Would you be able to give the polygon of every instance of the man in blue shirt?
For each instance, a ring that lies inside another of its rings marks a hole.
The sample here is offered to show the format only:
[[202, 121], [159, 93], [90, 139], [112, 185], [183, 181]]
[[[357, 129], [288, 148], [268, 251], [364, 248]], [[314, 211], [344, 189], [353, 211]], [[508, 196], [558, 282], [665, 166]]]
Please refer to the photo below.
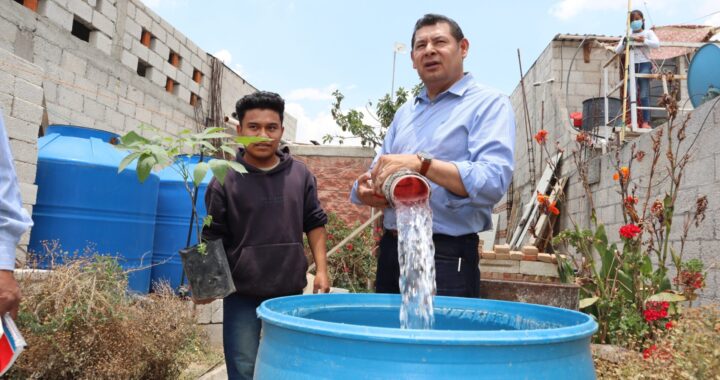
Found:
[[26, 212], [22, 207], [22, 203], [10, 149], [9, 142], [4, 125], [2, 110], [0, 110], [0, 316], [9, 311], [15, 318], [20, 300], [20, 291], [17, 283], [13, 275], [15, 264], [15, 250], [20, 236], [33, 224]]
[[432, 188], [430, 203], [433, 215], [437, 295], [479, 297], [480, 281], [477, 232], [492, 228], [491, 215], [493, 206], [502, 198], [512, 178], [515, 128], [513, 111], [508, 98], [493, 90], [476, 83], [472, 75], [463, 71], [463, 61], [468, 52], [469, 44], [456, 21], [441, 15], [427, 14], [417, 21], [412, 38], [412, 62], [424, 85], [421, 93], [398, 110], [387, 132], [383, 146], [373, 162], [370, 171], [360, 176], [353, 186], [351, 199], [354, 203], [385, 208], [384, 226], [386, 231], [380, 242], [376, 283], [376, 291], [382, 293], [399, 293], [399, 273], [396, 216], [384, 198], [380, 189], [386, 178], [401, 169], [414, 170], [428, 178]]

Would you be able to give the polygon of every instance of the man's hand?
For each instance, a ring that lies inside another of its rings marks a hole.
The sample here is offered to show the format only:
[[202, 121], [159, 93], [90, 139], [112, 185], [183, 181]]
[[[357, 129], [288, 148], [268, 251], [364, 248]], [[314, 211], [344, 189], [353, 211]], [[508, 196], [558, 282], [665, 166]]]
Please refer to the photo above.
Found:
[[388, 154], [380, 157], [376, 163], [371, 173], [372, 182], [375, 192], [382, 193], [382, 188], [383, 184], [388, 177], [394, 173], [402, 169], [408, 169], [416, 172], [420, 170], [421, 166], [421, 161], [416, 154]]
[[382, 193], [377, 193], [372, 186], [371, 175], [370, 173], [363, 173], [357, 180], [358, 182], [357, 195], [361, 202], [364, 204], [372, 207], [383, 208], [387, 207], [389, 205]]
[[13, 319], [17, 317], [18, 310], [21, 297], [21, 293], [12, 271], [6, 270], [0, 270], [0, 316], [8, 312], [10, 313]]
[[322, 293], [328, 293], [330, 290], [329, 279], [326, 271], [317, 271], [314, 279], [313, 288], [313, 294]]

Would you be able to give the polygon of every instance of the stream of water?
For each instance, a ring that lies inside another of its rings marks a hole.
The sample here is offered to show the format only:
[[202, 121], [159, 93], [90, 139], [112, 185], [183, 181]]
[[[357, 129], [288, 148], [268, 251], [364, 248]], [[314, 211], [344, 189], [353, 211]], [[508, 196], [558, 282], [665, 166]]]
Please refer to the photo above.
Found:
[[402, 303], [400, 309], [400, 324], [402, 329], [431, 329], [434, 321], [433, 308], [433, 299], [436, 291], [435, 274], [434, 246], [432, 238], [432, 212], [426, 199], [418, 202], [398, 203], [395, 208], [397, 220], [399, 246], [400, 282], [400, 290], [402, 298]]

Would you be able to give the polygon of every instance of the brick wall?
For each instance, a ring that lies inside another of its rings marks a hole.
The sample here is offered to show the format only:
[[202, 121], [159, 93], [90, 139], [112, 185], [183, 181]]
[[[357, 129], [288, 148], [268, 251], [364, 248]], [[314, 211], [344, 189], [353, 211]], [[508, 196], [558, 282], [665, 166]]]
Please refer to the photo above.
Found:
[[326, 211], [337, 213], [347, 224], [352, 225], [356, 222], [361, 223], [367, 220], [370, 216], [370, 208], [353, 205], [349, 200], [351, 187], [356, 178], [368, 169], [376, 152], [369, 148], [349, 147], [312, 146], [296, 145], [290, 147], [292, 154], [297, 158], [305, 162], [317, 178], [319, 198]]

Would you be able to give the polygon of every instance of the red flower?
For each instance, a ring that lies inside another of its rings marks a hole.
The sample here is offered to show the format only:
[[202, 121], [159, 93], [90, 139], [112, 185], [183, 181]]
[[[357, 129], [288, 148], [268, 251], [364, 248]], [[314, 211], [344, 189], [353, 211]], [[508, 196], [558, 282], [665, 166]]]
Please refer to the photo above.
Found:
[[634, 238], [642, 231], [641, 228], [636, 225], [631, 223], [621, 227], [619, 231], [620, 235], [625, 238], [628, 239], [632, 239]]
[[649, 323], [662, 319], [666, 318], [668, 314], [669, 303], [664, 301], [663, 302], [653, 301], [648, 301], [645, 305], [645, 309], [643, 312], [643, 316], [645, 320]]
[[555, 215], [559, 215], [560, 211], [559, 210], [556, 206], [556, 202], [555, 201], [548, 205], [548, 211], [553, 214]]
[[349, 243], [346, 245], [346, 249], [349, 250], [353, 250], [353, 244]]
[[665, 325], [665, 329], [668, 330], [672, 329], [674, 326], [673, 322], [672, 321], [668, 321]]
[[643, 151], [639, 151], [635, 153], [635, 158], [638, 162], [642, 162], [643, 159], [645, 155], [645, 152]]
[[549, 131], [542, 129], [538, 131], [538, 132], [534, 137], [535, 140], [541, 145], [545, 143]]
[[643, 351], [643, 358], [645, 359], [649, 359], [657, 349], [657, 346], [655, 345], [651, 345], [651, 346]]
[[582, 145], [583, 144], [588, 144], [588, 145], [592, 143], [592, 140], [588, 134], [584, 132], [583, 132], [576, 134], [576, 142]]
[[625, 205], [627, 206], [631, 206], [637, 204], [639, 200], [638, 199], [637, 197], [630, 195], [625, 199]]
[[328, 240], [332, 240], [334, 239], [334, 235], [332, 234], [328, 234], [327, 237]]

